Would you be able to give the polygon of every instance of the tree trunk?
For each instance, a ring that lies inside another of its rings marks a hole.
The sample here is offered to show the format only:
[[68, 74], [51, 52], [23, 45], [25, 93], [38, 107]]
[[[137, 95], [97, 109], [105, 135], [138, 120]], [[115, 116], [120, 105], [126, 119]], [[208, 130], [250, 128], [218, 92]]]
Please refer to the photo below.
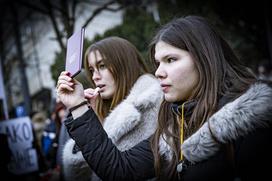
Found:
[[21, 36], [19, 20], [18, 19], [18, 15], [17, 13], [18, 11], [14, 5], [12, 5], [13, 21], [12, 21], [15, 34], [15, 39], [18, 56], [19, 62], [19, 66], [21, 77], [21, 82], [22, 90], [24, 101], [24, 106], [26, 114], [27, 115], [29, 115], [31, 111], [31, 101], [29, 93], [28, 81], [26, 76], [25, 67], [25, 63], [22, 48]]

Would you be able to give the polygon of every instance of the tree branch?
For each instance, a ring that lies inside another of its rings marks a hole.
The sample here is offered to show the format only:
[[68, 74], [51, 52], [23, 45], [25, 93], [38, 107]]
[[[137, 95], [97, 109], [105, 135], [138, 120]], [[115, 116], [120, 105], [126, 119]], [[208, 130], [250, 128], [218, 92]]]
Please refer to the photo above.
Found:
[[50, 12], [48, 14], [53, 26], [55, 32], [57, 37], [56, 37], [61, 49], [62, 49], [63, 52], [65, 52], [65, 48], [66, 49], [62, 40], [62, 36], [58, 27], [57, 22], [55, 18], [53, 10], [51, 4], [50, 0], [46, 1], [44, 1], [44, 5], [48, 8], [48, 12]]
[[49, 12], [42, 8], [38, 6], [23, 0], [19, 0], [14, 2], [17, 3], [28, 8], [38, 12], [42, 14], [48, 15], [49, 13]]
[[84, 27], [86, 27], [96, 16], [97, 15], [103, 11], [104, 10], [109, 8], [107, 7], [115, 3], [117, 1], [113, 0], [111, 1], [110, 1], [102, 6], [96, 9], [90, 17], [88, 18], [83, 26]]

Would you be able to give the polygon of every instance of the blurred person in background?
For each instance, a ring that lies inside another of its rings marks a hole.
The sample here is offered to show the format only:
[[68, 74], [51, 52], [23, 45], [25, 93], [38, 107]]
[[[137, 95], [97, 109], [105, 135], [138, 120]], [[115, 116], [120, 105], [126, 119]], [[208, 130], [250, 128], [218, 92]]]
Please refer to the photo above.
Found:
[[63, 135], [61, 139], [62, 147], [59, 147], [59, 137], [61, 130], [62, 121], [66, 118], [66, 115], [65, 106], [59, 101], [55, 103], [54, 109], [51, 113], [51, 117], [47, 120], [47, 124], [44, 130], [42, 138], [42, 147], [43, 153], [45, 157], [48, 168], [47, 172], [46, 172], [44, 177], [51, 180], [60, 179], [60, 178], [61, 157], [63, 156], [59, 155], [57, 159], [57, 153], [59, 149], [59, 154], [61, 154], [61, 149], [63, 149], [63, 145], [69, 138], [65, 132], [65, 130], [62, 130], [62, 135]]
[[258, 79], [263, 80], [268, 80], [272, 81], [272, 73], [271, 75], [272, 70], [268, 63], [260, 63], [257, 68], [257, 73]]
[[44, 172], [46, 172], [47, 168], [46, 160], [43, 153], [42, 148], [42, 138], [43, 132], [46, 126], [46, 119], [47, 121], [46, 113], [44, 112], [32, 112], [30, 115], [31, 122], [33, 131], [33, 146], [36, 150], [38, 158], [39, 171], [39, 177], [42, 177]]
[[41, 150], [42, 146], [42, 137], [44, 130], [46, 126], [46, 122], [47, 118], [45, 113], [43, 112], [36, 112], [34, 113], [33, 114], [31, 120], [32, 120], [33, 128], [35, 132], [37, 142]]
[[64, 124], [64, 121], [67, 117], [69, 113], [66, 108], [64, 104], [59, 100], [57, 100], [56, 111], [56, 123], [59, 124], [60, 124], [59, 133], [57, 133], [57, 144], [56, 163], [56, 169], [59, 171], [60, 175], [60, 180], [64, 180], [63, 169], [63, 159], [62, 161], [63, 156], [63, 152], [64, 146], [66, 143], [70, 138], [70, 137]]

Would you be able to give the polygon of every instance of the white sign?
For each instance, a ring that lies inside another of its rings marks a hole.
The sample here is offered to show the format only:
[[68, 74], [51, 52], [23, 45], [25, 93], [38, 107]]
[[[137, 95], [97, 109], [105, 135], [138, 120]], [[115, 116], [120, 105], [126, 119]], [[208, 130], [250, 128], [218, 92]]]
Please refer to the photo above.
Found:
[[20, 118], [3, 121], [0, 122], [0, 133], [6, 134], [7, 135], [9, 147], [12, 153], [12, 156], [11, 161], [8, 166], [9, 172], [19, 175], [39, 170], [38, 169], [38, 165], [37, 154], [36, 150], [32, 147], [33, 139], [33, 134], [32, 130], [31, 121], [29, 117], [22, 117]]

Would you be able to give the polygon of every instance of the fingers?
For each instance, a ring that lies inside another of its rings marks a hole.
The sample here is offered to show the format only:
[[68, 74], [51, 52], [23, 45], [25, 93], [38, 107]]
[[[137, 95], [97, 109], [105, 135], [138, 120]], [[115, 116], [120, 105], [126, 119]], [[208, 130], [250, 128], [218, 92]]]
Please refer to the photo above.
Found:
[[94, 111], [95, 109], [96, 98], [98, 97], [100, 89], [98, 86], [96, 89], [89, 88], [84, 90], [85, 99], [87, 99], [89, 101], [90, 105]]
[[97, 96], [98, 94], [99, 96], [99, 92], [100, 88], [98, 87], [95, 89], [89, 88], [84, 90], [84, 92], [85, 98], [90, 99], [91, 99]]
[[92, 97], [94, 90], [95, 89], [89, 88], [84, 90], [84, 94], [85, 98], [89, 98], [87, 99], [91, 98], [92, 98]]
[[96, 89], [94, 91], [94, 95], [98, 95], [98, 94], [100, 90], [99, 86], [98, 88], [97, 86]]
[[62, 71], [60, 75], [65, 75], [69, 76], [71, 74], [67, 71]]
[[71, 85], [63, 83], [60, 83], [57, 89], [59, 91], [65, 91], [66, 90], [71, 91], [75, 90], [73, 88], [73, 84]]
[[69, 72], [63, 71], [60, 75], [57, 82], [57, 86], [56, 87], [58, 91], [65, 90], [73, 91], [73, 87], [75, 83], [71, 77], [69, 77]]

